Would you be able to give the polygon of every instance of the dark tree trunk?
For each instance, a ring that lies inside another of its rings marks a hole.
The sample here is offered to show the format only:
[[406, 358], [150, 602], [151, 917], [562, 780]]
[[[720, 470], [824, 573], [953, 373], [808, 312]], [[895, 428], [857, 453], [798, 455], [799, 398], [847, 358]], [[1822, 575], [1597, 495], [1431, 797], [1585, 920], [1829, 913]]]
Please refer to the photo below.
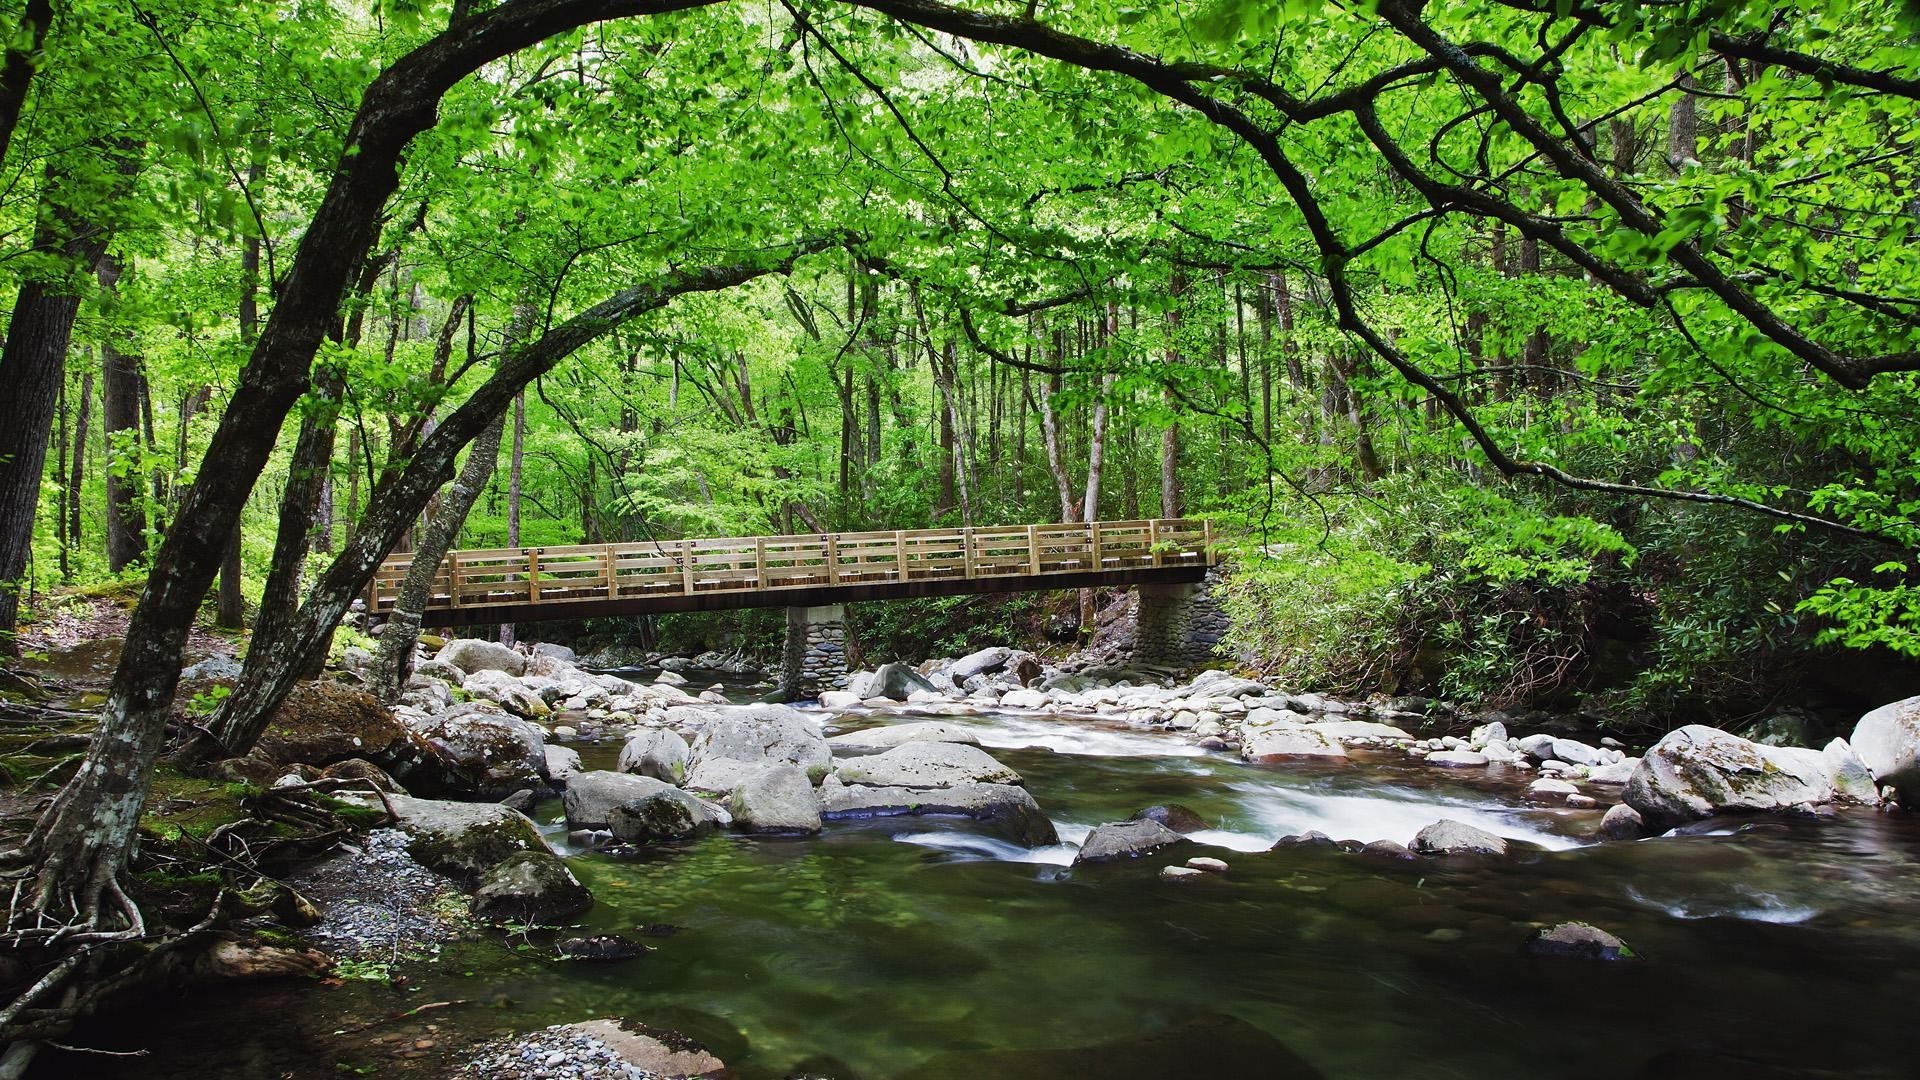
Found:
[[[523, 391], [515, 397], [513, 435], [510, 453], [507, 507], [508, 547], [518, 547], [521, 543], [521, 505], [524, 451], [525, 419], [525, 395]], [[517, 344], [531, 328], [532, 309], [515, 312], [515, 325], [509, 327], [510, 344]], [[502, 645], [512, 646], [516, 639], [516, 626], [512, 623], [502, 623], [498, 637]], [[490, 465], [475, 487], [476, 492], [494, 472]], [[496, 458], [499, 438], [497, 434], [493, 438]], [[468, 510], [463, 510], [460, 517], [462, 523]], [[418, 602], [424, 611], [425, 599]], [[435, 556], [436, 563], [441, 556]], [[415, 631], [417, 636], [417, 617]]]
[[40, 53], [53, 19], [52, 0], [28, 0], [16, 29], [8, 38], [9, 44], [0, 68], [0, 166], [5, 163], [13, 134], [16, 129], [41, 58]]
[[[54, 413], [81, 293], [70, 276], [53, 275], [26, 281], [19, 288], [0, 359], [0, 433], [0, 517], [0, 651], [15, 652], [14, 636], [21, 593], [29, 557]], [[58, 257], [69, 275], [92, 274], [106, 246], [106, 232], [56, 207], [43, 205], [33, 249]], [[51, 190], [64, 179], [50, 170], [45, 180]]]
[[140, 410], [141, 393], [139, 361], [106, 343], [101, 348], [102, 365], [104, 438], [107, 449], [107, 548], [109, 568], [117, 574], [129, 565], [144, 560], [146, 553], [146, 524], [143, 497], [144, 479], [138, 470], [136, 449], [143, 444]]
[[237, 522], [227, 537], [220, 567], [217, 594], [216, 623], [221, 628], [235, 630], [244, 629], [244, 597], [242, 589], [241, 527]]
[[87, 471], [88, 451], [92, 421], [91, 410], [94, 382], [93, 374], [90, 370], [83, 373], [73, 437], [73, 452], [71, 464], [71, 477], [66, 493], [67, 536], [70, 542], [76, 545], [82, 540], [81, 491]]

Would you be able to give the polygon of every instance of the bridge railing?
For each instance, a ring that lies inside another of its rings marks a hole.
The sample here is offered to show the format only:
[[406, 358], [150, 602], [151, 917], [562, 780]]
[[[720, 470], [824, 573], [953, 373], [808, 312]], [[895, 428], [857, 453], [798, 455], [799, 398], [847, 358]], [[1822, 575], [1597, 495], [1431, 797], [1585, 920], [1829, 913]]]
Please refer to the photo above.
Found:
[[[1195, 519], [1150, 520], [656, 541], [631, 543], [454, 551], [441, 562], [428, 609], [554, 603], [732, 591], [766, 591], [946, 578], [1020, 577], [1212, 564], [1211, 523]], [[391, 611], [413, 559], [403, 553], [384, 560], [368, 589], [369, 611]]]

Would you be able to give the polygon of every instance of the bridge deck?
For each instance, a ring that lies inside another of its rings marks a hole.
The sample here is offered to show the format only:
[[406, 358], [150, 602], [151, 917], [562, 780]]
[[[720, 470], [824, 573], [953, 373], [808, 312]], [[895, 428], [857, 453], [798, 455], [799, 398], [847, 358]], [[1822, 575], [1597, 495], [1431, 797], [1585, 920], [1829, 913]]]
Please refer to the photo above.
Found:
[[[1214, 560], [1210, 522], [1162, 518], [1157, 520], [681, 540], [622, 544], [455, 551], [443, 559], [423, 622], [443, 626], [757, 607], [809, 606], [867, 600], [1199, 580]], [[412, 558], [402, 553], [384, 561], [368, 590], [368, 610], [375, 615], [391, 611]]]

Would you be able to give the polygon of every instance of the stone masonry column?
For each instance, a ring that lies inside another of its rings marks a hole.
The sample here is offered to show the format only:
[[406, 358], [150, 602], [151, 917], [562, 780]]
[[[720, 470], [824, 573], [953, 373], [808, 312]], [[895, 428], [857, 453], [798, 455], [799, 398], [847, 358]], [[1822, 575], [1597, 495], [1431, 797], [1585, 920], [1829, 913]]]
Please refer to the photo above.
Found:
[[1226, 618], [1211, 588], [1215, 578], [1212, 574], [1204, 583], [1142, 584], [1137, 586], [1136, 618], [1132, 662], [1141, 665], [1183, 668], [1200, 665], [1214, 659], [1214, 649], [1225, 636]]
[[791, 607], [787, 608], [788, 622], [780, 689], [783, 695], [792, 698], [808, 698], [826, 689], [845, 688], [848, 672], [845, 650], [845, 614], [843, 604], [812, 607]]

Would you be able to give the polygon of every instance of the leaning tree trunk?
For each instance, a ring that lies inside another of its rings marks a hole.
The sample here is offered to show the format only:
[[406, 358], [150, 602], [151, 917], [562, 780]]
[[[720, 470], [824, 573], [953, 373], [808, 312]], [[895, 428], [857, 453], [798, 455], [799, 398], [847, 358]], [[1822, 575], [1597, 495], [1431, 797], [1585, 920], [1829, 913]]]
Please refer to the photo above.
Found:
[[798, 257], [833, 246], [829, 240], [809, 240], [765, 262], [673, 272], [656, 284], [626, 290], [561, 324], [510, 357], [409, 456], [403, 468], [374, 491], [357, 528], [311, 590], [279, 642], [249, 666], [206, 730], [182, 754], [189, 759], [205, 759], [246, 752], [359, 594], [364, 590], [381, 560], [392, 549], [440, 487], [452, 479], [454, 461], [460, 451], [506, 412], [516, 395], [569, 354], [638, 315], [661, 307], [674, 297], [691, 292], [719, 291], [772, 273], [786, 273]]
[[[632, 0], [612, 4], [590, 0], [510, 0], [465, 18], [397, 60], [371, 83], [346, 134], [343, 154], [296, 253], [270, 320], [240, 374], [236, 390], [162, 546], [127, 630], [119, 663], [95, 736], [77, 773], [42, 815], [16, 859], [32, 869], [33, 882], [14, 909], [10, 929], [47, 917], [93, 927], [116, 917], [102, 910], [132, 849], [135, 832], [165, 737], [165, 725], [178, 682], [182, 649], [198, 606], [217, 570], [223, 544], [270, 455], [285, 417], [306, 390], [313, 358], [334, 319], [350, 274], [374, 242], [385, 203], [398, 185], [397, 161], [414, 136], [435, 124], [439, 99], [459, 81], [493, 60], [588, 22], [686, 8], [697, 0]], [[0, 616], [10, 630], [14, 607], [10, 594], [0, 595]]]
[[33, 80], [42, 58], [40, 54], [54, 16], [51, 0], [28, 0], [19, 22], [9, 41], [0, 70], [0, 164], [4, 164]]
[[372, 673], [372, 692], [385, 703], [397, 700], [411, 674], [421, 626], [441, 561], [446, 557], [466, 517], [495, 472], [506, 416], [496, 417], [473, 444], [463, 467], [452, 485], [441, 495], [438, 505], [419, 532], [409, 568], [380, 638]]
[[[440, 498], [417, 535], [412, 560], [380, 639], [372, 671], [372, 692], [385, 703], [397, 700], [411, 675], [418, 638], [438, 570], [472, 508], [496, 470], [505, 419], [504, 412], [493, 420], [473, 443], [465, 463], [453, 484]], [[524, 341], [532, 326], [534, 310], [530, 303], [516, 303], [503, 343], [502, 356], [510, 356]], [[524, 416], [524, 393], [515, 395], [516, 454], [520, 423]], [[517, 525], [514, 521], [509, 546], [518, 546]], [[506, 643], [511, 645], [511, 631], [505, 631]]]

